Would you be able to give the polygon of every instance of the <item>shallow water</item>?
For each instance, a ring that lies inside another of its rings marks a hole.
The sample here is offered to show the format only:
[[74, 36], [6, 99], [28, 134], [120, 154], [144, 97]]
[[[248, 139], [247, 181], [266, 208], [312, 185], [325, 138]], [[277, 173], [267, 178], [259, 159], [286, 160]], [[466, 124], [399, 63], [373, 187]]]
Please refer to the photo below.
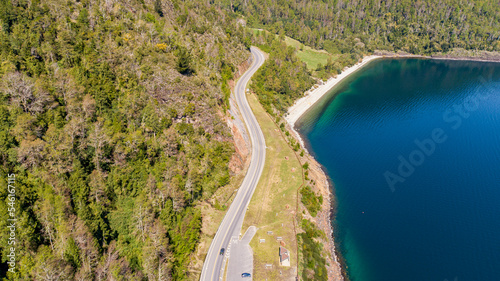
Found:
[[351, 280], [359, 281], [444, 280], [500, 280], [500, 63], [414, 59], [385, 59], [370, 63], [367, 67], [350, 76], [301, 119], [297, 125], [309, 149], [326, 170], [334, 185], [338, 205], [334, 224], [338, 246], [347, 266], [347, 272]]

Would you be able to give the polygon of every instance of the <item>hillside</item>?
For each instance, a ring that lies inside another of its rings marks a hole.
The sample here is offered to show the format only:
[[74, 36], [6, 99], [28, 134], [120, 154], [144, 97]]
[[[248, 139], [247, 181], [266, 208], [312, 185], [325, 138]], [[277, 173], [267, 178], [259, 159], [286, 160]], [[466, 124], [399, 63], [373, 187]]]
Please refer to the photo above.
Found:
[[[0, 5], [0, 182], [0, 216], [17, 218], [16, 245], [16, 274], [7, 273], [9, 248], [7, 231], [0, 232], [1, 265], [0, 278], [7, 276], [8, 280], [75, 280], [182, 280], [192, 278], [186, 270], [200, 237], [202, 223], [199, 203], [209, 199], [216, 190], [230, 182], [229, 162], [235, 150], [230, 130], [224, 120], [229, 104], [229, 82], [240, 63], [249, 59], [244, 29], [236, 24], [235, 18], [203, 1], [15, 1], [1, 0]], [[7, 174], [15, 174], [15, 204], [8, 205]], [[0, 228], [7, 229], [8, 221], [1, 219]]]
[[404, 51], [415, 54], [428, 54], [447, 51], [454, 48], [475, 49], [491, 51], [500, 51], [500, 6], [496, 0], [446, 0], [437, 2], [429, 0], [418, 1], [400, 0], [387, 1], [319, 0], [252, 1], [235, 0], [228, 4], [228, 9], [247, 16], [249, 25], [266, 29], [273, 33], [281, 32], [309, 46], [326, 50], [332, 53], [351, 53], [358, 54], [375, 50]]

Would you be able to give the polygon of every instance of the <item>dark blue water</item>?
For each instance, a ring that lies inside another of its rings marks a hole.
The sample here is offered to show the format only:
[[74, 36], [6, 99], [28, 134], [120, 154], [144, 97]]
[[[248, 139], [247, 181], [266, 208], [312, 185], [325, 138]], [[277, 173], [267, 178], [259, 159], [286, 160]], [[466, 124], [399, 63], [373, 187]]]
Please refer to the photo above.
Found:
[[345, 261], [350, 279], [355, 281], [450, 280], [500, 280], [500, 63], [495, 63], [409, 59], [378, 60], [351, 76], [300, 120], [298, 126], [310, 150], [325, 169], [334, 184], [337, 201], [337, 211], [334, 223], [339, 249]]

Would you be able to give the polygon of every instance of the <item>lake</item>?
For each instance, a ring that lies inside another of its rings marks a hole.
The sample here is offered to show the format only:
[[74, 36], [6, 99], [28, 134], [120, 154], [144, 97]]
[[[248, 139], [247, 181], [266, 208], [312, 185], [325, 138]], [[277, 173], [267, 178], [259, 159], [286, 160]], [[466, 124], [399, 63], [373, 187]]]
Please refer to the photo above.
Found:
[[406, 280], [431, 281], [500, 280], [500, 63], [420, 59], [384, 59], [373, 62], [344, 80], [302, 117], [296, 125], [304, 140], [308, 149], [323, 166], [335, 186], [336, 210], [333, 222], [338, 250], [343, 258], [349, 278], [354, 281], [399, 281]]

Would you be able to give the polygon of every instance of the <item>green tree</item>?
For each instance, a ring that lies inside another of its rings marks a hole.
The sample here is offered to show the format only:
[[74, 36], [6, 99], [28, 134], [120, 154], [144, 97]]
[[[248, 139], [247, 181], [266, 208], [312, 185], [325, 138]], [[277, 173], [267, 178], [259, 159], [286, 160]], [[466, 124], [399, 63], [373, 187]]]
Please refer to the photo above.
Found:
[[192, 60], [190, 52], [186, 49], [186, 48], [182, 47], [178, 49], [177, 58], [177, 63], [176, 68], [178, 72], [184, 75], [189, 75], [195, 72], [192, 68]]
[[161, 0], [155, 0], [154, 7], [156, 13], [161, 17], [163, 17], [163, 12], [161, 4]]

